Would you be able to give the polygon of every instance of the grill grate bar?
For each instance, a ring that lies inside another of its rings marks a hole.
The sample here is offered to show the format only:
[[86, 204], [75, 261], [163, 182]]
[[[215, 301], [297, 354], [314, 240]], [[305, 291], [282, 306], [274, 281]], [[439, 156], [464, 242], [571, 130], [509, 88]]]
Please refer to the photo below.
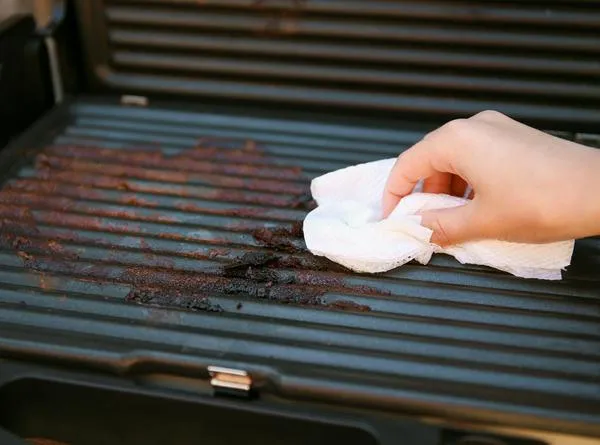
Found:
[[[147, 135], [143, 129], [135, 130], [130, 129], [126, 130], [83, 127], [71, 128], [66, 129], [66, 137], [82, 138], [91, 141], [105, 140], [131, 144], [148, 145], [157, 144], [187, 149], [195, 144], [198, 138], [167, 135]], [[347, 144], [337, 143], [322, 147], [313, 147], [298, 144], [290, 145], [279, 145], [271, 146], [272, 150], [277, 152], [272, 153], [289, 164], [291, 159], [321, 160], [340, 161], [339, 151], [346, 149]], [[396, 145], [395, 150], [383, 151], [379, 154], [379, 158], [393, 157], [398, 154], [399, 149]], [[347, 154], [353, 159], [365, 159], [364, 153], [352, 153], [351, 151]], [[370, 145], [369, 150], [376, 151], [379, 147]], [[218, 135], [229, 134], [231, 133], [216, 133]], [[362, 143], [363, 148], [366, 143]]]
[[158, 205], [162, 202], [171, 202], [176, 198], [184, 202], [191, 200], [195, 202], [208, 202], [228, 204], [249, 204], [279, 208], [289, 208], [290, 204], [299, 205], [304, 204], [297, 195], [254, 192], [243, 190], [234, 193], [230, 190], [207, 187], [167, 184], [163, 182], [139, 181], [129, 179], [125, 181], [102, 175], [82, 175], [71, 172], [64, 174], [56, 171], [51, 181], [36, 177], [34, 171], [25, 168], [20, 174], [20, 179], [9, 181], [10, 185], [20, 190], [27, 190], [37, 193], [43, 193], [49, 189], [54, 191], [57, 196], [78, 197], [99, 200], [105, 196], [113, 201], [117, 197], [125, 201], [127, 197], [136, 197], [140, 199], [134, 203], [141, 206], [146, 205], [145, 198], [152, 205], [152, 198]]

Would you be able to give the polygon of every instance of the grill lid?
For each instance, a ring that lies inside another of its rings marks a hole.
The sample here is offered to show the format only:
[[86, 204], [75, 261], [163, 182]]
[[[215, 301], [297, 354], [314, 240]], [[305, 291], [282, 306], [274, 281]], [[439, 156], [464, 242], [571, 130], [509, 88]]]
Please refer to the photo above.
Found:
[[298, 107], [327, 108], [337, 113], [389, 115], [438, 121], [495, 108], [514, 117], [551, 128], [569, 127], [581, 131], [597, 129], [600, 121], [600, 6], [598, 1], [411, 1], [314, 0], [300, 1], [272, 0], [79, 0], [78, 9], [89, 69], [97, 89], [185, 98], [196, 101], [202, 99], [251, 101]]

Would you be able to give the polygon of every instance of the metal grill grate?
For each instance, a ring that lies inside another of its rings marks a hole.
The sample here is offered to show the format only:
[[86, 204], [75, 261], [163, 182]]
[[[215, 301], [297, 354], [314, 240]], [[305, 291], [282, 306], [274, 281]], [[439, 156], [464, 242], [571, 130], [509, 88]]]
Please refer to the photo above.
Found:
[[[544, 425], [554, 418], [556, 428], [571, 428], [578, 423], [598, 424], [600, 417], [600, 244], [596, 238], [578, 242], [573, 263], [562, 282], [527, 281], [485, 268], [462, 265], [446, 257], [436, 257], [429, 267], [411, 264], [381, 276], [354, 275], [305, 252], [298, 224], [311, 204], [306, 195], [310, 177], [349, 164], [392, 156], [419, 138], [419, 132], [371, 128], [156, 108], [128, 108], [83, 100], [56, 110], [19, 144], [3, 154], [5, 165], [31, 143], [45, 146], [31, 162], [23, 160], [6, 181], [0, 195], [1, 234], [0, 275], [0, 354], [52, 357], [125, 371], [143, 363], [147, 367], [240, 363], [272, 369], [281, 377], [277, 389], [283, 394], [336, 399], [336, 390], [354, 403], [383, 403], [431, 414], [462, 407], [457, 416], [470, 417], [469, 408], [484, 408], [477, 416], [513, 415], [515, 422]], [[317, 384], [328, 380], [327, 390]]]

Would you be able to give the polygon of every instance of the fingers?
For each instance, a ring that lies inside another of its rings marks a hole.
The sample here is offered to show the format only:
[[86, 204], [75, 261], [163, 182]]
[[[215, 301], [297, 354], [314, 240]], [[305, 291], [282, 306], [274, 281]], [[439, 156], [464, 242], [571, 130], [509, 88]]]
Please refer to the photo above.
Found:
[[449, 176], [439, 175], [441, 173], [457, 173], [453, 170], [449, 149], [441, 149], [439, 138], [433, 137], [427, 137], [399, 156], [390, 174], [384, 191], [383, 202], [383, 218], [387, 217], [398, 203], [400, 199], [409, 194], [420, 179], [429, 178], [433, 176], [437, 178], [434, 187], [441, 188], [450, 188]]
[[383, 212], [382, 217], [387, 218], [397, 205], [401, 198], [409, 193], [404, 193], [392, 192], [388, 190], [387, 185], [383, 196], [382, 202]]
[[402, 153], [398, 158], [388, 177], [384, 191], [383, 202], [383, 218], [387, 217], [396, 206], [401, 198], [411, 193], [418, 181], [422, 178], [426, 178], [429, 174], [420, 177], [420, 173], [423, 169], [419, 154], [423, 150], [419, 148], [424, 141], [421, 141], [408, 150]]
[[423, 193], [437, 193], [450, 194], [453, 180], [453, 175], [449, 173], [436, 173], [425, 180], [423, 187]]
[[433, 231], [431, 242], [440, 246], [444, 246], [456, 244], [478, 238], [479, 232], [474, 222], [473, 216], [474, 204], [470, 203], [461, 206], [451, 208], [422, 212], [422, 225], [429, 228]]

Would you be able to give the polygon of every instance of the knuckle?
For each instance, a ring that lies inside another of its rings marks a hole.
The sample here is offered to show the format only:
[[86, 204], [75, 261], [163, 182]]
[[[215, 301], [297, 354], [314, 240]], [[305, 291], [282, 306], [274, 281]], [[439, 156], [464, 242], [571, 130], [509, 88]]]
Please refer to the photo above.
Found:
[[399, 162], [403, 160], [407, 157], [410, 156], [409, 149], [404, 149], [399, 153], [397, 157], [396, 162]]
[[468, 119], [455, 119], [445, 124], [442, 128], [445, 131], [459, 136], [469, 132], [471, 130], [472, 124]]
[[460, 118], [449, 121], [440, 127], [430, 132], [423, 137], [423, 141], [429, 140], [433, 140], [443, 138], [447, 138], [448, 136], [455, 137], [459, 137], [464, 134], [470, 132], [473, 126], [473, 122], [468, 119]]
[[485, 110], [480, 112], [473, 116], [475, 118], [480, 118], [492, 120], [499, 120], [507, 118], [504, 114], [495, 110]]

